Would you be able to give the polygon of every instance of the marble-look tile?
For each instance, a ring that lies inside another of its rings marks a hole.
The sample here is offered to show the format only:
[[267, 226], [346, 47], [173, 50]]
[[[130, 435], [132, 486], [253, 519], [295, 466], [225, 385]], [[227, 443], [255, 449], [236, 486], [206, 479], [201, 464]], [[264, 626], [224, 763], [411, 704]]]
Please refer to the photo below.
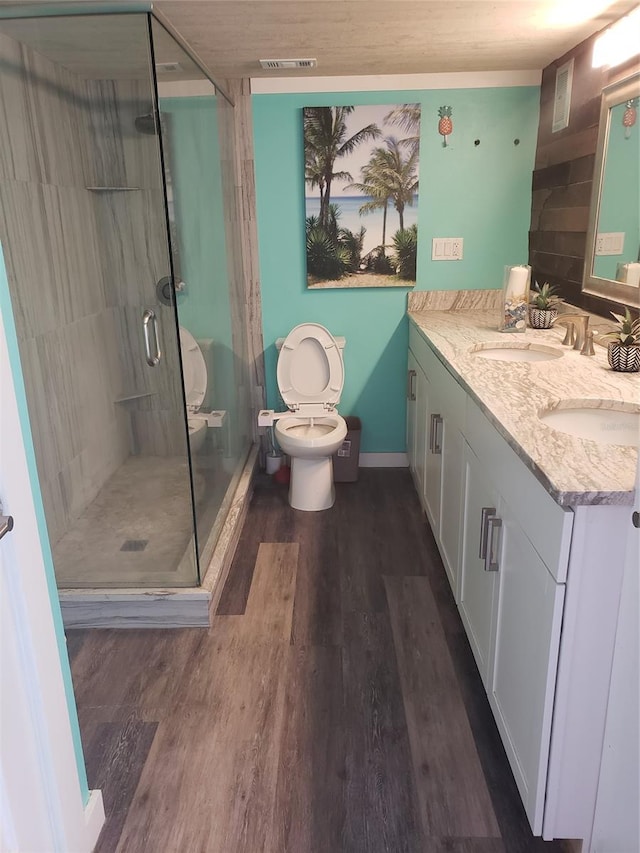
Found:
[[32, 136], [28, 141], [35, 149], [40, 179], [43, 183], [79, 187], [84, 185], [85, 177], [82, 151], [86, 149], [86, 140], [83, 136], [85, 126], [79, 121], [81, 98], [81, 84], [76, 77], [66, 70], [56, 66], [40, 54], [23, 45], [22, 50], [23, 74]]
[[130, 415], [131, 419], [134, 444], [137, 452], [142, 455], [163, 456], [171, 456], [182, 455], [186, 460], [188, 443], [183, 410], [175, 408], [173, 410], [157, 409], [150, 411], [131, 411]]
[[408, 311], [436, 310], [441, 311], [449, 310], [453, 311], [460, 310], [498, 310], [501, 303], [502, 293], [501, 289], [479, 290], [424, 291], [413, 291], [407, 294], [407, 301]]
[[183, 595], [180, 590], [164, 589], [155, 593], [129, 590], [118, 596], [104, 591], [90, 597], [87, 593], [69, 590], [60, 592], [60, 602], [63, 621], [66, 628], [157, 628], [165, 630], [172, 628], [209, 626], [209, 593], [202, 593], [196, 597]]
[[24, 181], [40, 179], [38, 159], [33, 139], [21, 47], [16, 41], [0, 33], [0, 179]]
[[44, 216], [49, 233], [51, 251], [50, 262], [53, 268], [55, 280], [55, 293], [59, 323], [71, 323], [81, 318], [105, 309], [107, 305], [104, 292], [103, 269], [100, 255], [96, 221], [91, 196], [83, 189], [44, 185]]
[[5, 179], [60, 184], [80, 187], [84, 185], [85, 173], [85, 129], [80, 108], [84, 100], [83, 83], [67, 70], [56, 66], [44, 57], [3, 34], [0, 34], [0, 177]]
[[6, 249], [8, 273], [19, 337], [31, 337], [52, 331], [61, 325], [101, 310], [105, 305], [102, 272], [98, 250], [95, 220], [90, 198], [84, 189], [16, 181], [4, 181], [0, 186], [0, 203], [2, 211], [0, 236]]
[[[638, 452], [637, 448], [580, 439], [551, 428], [540, 420], [539, 414], [561, 401], [588, 399], [596, 405], [598, 400], [628, 404], [635, 411], [640, 411], [640, 375], [614, 372], [609, 368], [604, 347], [596, 347], [596, 356], [586, 357], [571, 348], [561, 346], [564, 329], [536, 330], [528, 329], [525, 334], [505, 335], [497, 331], [496, 311], [434, 311], [410, 312], [409, 316], [442, 361], [558, 503], [562, 505], [593, 504], [632, 504]], [[562, 357], [536, 363], [492, 361], [473, 355], [474, 347], [489, 342], [505, 345], [513, 339], [514, 343], [551, 345], [563, 353]]]
[[89, 132], [93, 154], [93, 179], [90, 185], [110, 187], [136, 187], [161, 189], [160, 151], [158, 137], [140, 132], [135, 125], [136, 118], [150, 114], [154, 108], [150, 80], [88, 80], [87, 89], [90, 103], [89, 116]]
[[170, 274], [170, 267], [163, 197], [159, 190], [141, 190], [143, 191], [99, 193], [92, 194], [99, 238], [99, 253], [105, 281], [106, 300], [109, 306], [145, 304], [151, 308], [158, 303], [155, 289], [157, 281]]
[[[57, 581], [61, 587], [136, 587], [148, 584], [155, 586], [195, 586], [197, 582], [195, 555], [192, 547], [188, 560], [183, 559], [192, 541], [193, 525], [189, 472], [186, 456], [161, 458], [148, 456], [128, 458], [101, 488], [99, 492], [56, 545], [53, 554]], [[138, 550], [121, 550], [127, 540], [144, 541], [146, 546]], [[79, 480], [88, 481], [87, 472], [79, 470]], [[72, 484], [71, 492], [76, 493], [78, 484]]]
[[58, 293], [58, 283], [53, 262], [53, 256], [56, 249], [53, 244], [50, 225], [46, 220], [45, 208], [46, 188], [41, 184], [12, 180], [0, 181], [0, 240], [3, 246], [18, 338], [29, 338], [54, 330], [61, 321]]

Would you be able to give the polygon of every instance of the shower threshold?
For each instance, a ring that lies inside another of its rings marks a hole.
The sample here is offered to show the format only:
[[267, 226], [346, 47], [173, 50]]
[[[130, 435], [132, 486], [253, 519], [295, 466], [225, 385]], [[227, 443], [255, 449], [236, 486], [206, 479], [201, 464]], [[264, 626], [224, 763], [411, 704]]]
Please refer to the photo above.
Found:
[[[200, 586], [171, 586], [110, 588], [66, 588], [58, 591], [64, 625], [70, 628], [102, 627], [107, 628], [158, 628], [207, 627], [218, 602], [233, 556], [251, 497], [253, 474], [257, 460], [258, 446], [253, 444], [244, 463], [229, 485], [208, 542], [205, 546], [201, 563], [205, 575]], [[137, 540], [130, 540], [131, 544], [122, 553], [135, 553], [141, 546]]]

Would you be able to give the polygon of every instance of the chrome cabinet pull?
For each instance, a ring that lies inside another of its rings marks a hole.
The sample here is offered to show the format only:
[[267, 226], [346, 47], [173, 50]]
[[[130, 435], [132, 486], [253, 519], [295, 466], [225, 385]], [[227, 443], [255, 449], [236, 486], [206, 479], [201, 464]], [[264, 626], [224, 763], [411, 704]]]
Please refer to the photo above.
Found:
[[439, 427], [441, 427], [443, 423], [443, 419], [440, 414], [431, 414], [431, 421], [430, 444], [430, 449], [433, 454], [438, 455], [442, 454], [442, 446], [439, 437]]
[[[156, 313], [151, 309], [146, 309], [143, 315], [143, 330], [144, 336], [146, 361], [148, 365], [152, 367], [157, 365], [160, 361], [162, 355], [159, 344], [157, 321]], [[154, 351], [152, 355], [151, 336], [151, 328], [153, 331]]]
[[412, 369], [408, 370], [407, 395], [409, 401], [415, 401], [416, 399], [414, 387], [414, 380], [416, 376], [416, 371]]
[[0, 539], [1, 539], [14, 528], [14, 520], [12, 516], [8, 516], [0, 515]]
[[493, 560], [494, 548], [494, 531], [502, 528], [502, 520], [496, 516], [489, 516], [487, 520], [487, 534], [486, 551], [484, 561], [484, 570], [488, 572], [499, 572], [499, 563], [497, 558]]
[[490, 516], [494, 516], [496, 512], [496, 507], [483, 507], [481, 513], [481, 529], [480, 534], [479, 559], [484, 560], [486, 559], [488, 521]]

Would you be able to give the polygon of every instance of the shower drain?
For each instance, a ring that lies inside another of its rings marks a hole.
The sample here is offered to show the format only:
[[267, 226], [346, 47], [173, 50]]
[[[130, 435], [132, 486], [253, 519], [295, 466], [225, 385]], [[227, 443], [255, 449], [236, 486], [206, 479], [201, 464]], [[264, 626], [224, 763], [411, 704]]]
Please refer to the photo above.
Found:
[[130, 540], [125, 540], [123, 544], [120, 549], [122, 551], [126, 551], [130, 552], [137, 551], [143, 551], [148, 544], [148, 540], [142, 540], [128, 539]]

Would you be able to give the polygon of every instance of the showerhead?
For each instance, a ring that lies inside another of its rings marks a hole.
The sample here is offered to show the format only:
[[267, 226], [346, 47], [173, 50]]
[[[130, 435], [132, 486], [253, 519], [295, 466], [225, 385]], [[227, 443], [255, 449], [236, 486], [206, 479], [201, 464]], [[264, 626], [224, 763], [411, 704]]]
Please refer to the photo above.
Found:
[[157, 126], [155, 114], [152, 112], [136, 117], [134, 123], [135, 129], [140, 133], [147, 135], [157, 135]]

